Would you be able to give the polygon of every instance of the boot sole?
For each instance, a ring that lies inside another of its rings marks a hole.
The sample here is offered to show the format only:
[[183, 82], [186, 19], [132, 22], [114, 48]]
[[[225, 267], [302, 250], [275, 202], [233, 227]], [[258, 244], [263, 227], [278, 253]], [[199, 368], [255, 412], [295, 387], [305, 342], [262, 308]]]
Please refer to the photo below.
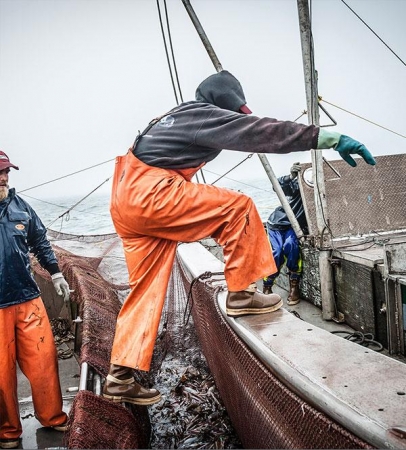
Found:
[[292, 306], [297, 304], [300, 303], [300, 299], [292, 301], [290, 301], [288, 299], [287, 304], [288, 306]]
[[49, 427], [57, 431], [62, 432], [66, 432], [68, 427], [67, 426], [66, 424], [64, 425], [55, 426]]
[[3, 449], [11, 449], [18, 448], [19, 446], [19, 440], [15, 440], [17, 441], [4, 442], [0, 442], [0, 448]]
[[137, 405], [146, 406], [154, 404], [160, 401], [162, 397], [158, 395], [154, 397], [146, 399], [138, 398], [134, 398], [122, 396], [112, 396], [107, 394], [103, 394], [103, 397], [108, 399], [116, 403], [119, 403], [124, 402], [133, 404]]
[[281, 299], [278, 303], [274, 305], [267, 308], [258, 309], [258, 308], [233, 309], [226, 308], [226, 312], [228, 316], [233, 317], [241, 316], [244, 315], [259, 314], [263, 314], [273, 312], [279, 309], [283, 306], [283, 300]]

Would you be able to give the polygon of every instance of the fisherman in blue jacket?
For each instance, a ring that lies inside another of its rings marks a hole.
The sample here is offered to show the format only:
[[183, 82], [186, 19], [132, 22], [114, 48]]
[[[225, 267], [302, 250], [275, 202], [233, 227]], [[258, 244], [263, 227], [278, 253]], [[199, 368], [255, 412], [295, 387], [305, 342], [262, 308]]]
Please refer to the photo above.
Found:
[[[299, 303], [300, 299], [299, 290], [299, 286], [302, 270], [302, 261], [299, 241], [284, 209], [282, 206], [278, 206], [270, 215], [267, 221], [266, 226], [268, 235], [271, 245], [273, 255], [277, 269], [275, 273], [266, 277], [263, 283], [263, 290], [264, 294], [268, 294], [272, 293], [272, 287], [279, 274], [282, 267], [285, 262], [288, 271], [290, 286], [290, 291], [287, 300], [289, 306]], [[290, 175], [279, 177], [278, 181], [297, 220], [304, 234], [308, 233], [307, 222], [300, 191], [299, 184], [297, 179], [298, 173], [301, 170], [300, 163], [294, 163], [290, 171]]]
[[0, 151], [0, 342], [0, 442], [0, 448], [7, 449], [19, 447], [22, 429], [17, 398], [17, 383], [16, 362], [30, 383], [36, 417], [43, 426], [59, 431], [66, 431], [67, 415], [62, 409], [62, 396], [59, 380], [57, 354], [52, 331], [45, 307], [40, 296], [40, 292], [31, 272], [29, 252], [33, 253], [42, 267], [50, 273], [56, 292], [63, 297], [66, 302], [69, 298], [69, 286], [59, 268], [57, 260], [46, 235], [46, 229], [32, 207], [16, 194], [14, 188], [10, 189], [8, 184], [10, 168], [20, 169], [12, 163], [4, 152]]

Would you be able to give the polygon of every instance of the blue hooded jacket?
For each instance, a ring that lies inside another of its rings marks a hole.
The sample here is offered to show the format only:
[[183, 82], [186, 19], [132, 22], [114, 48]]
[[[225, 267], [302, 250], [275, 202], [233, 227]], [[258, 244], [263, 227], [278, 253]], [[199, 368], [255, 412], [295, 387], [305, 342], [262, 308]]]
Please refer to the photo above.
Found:
[[[296, 177], [293, 181], [288, 174], [277, 179], [297, 220], [304, 234], [308, 234], [308, 229], [306, 217], [298, 181]], [[273, 230], [286, 230], [292, 227], [283, 206], [278, 206], [270, 215], [267, 221], [267, 228]]]
[[31, 206], [15, 193], [15, 189], [10, 189], [8, 197], [0, 202], [0, 308], [3, 308], [28, 301], [39, 296], [40, 291], [31, 271], [29, 253], [32, 252], [37, 258], [41, 266], [53, 274], [59, 271], [57, 260], [50, 243], [46, 236], [46, 229], [40, 219]]

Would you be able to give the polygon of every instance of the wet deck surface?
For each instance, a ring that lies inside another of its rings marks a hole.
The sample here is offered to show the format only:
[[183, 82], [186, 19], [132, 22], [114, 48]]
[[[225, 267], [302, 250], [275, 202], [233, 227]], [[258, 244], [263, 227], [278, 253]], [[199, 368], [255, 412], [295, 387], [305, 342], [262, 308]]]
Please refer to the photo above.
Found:
[[[288, 292], [279, 286], [275, 285], [273, 289], [274, 292], [280, 295], [284, 302], [284, 307], [288, 312], [292, 312], [299, 318], [311, 324], [330, 332], [345, 331], [352, 334], [354, 331], [351, 327], [344, 323], [339, 323], [332, 321], [327, 321], [322, 318], [322, 310], [309, 302], [302, 300], [297, 305], [287, 306], [287, 302]], [[260, 280], [256, 283], [260, 286]]]
[[[43, 427], [34, 416], [34, 411], [29, 383], [25, 376], [18, 370], [18, 392], [20, 409], [20, 413], [23, 430], [19, 449], [41, 449], [64, 448], [64, 433], [48, 428]], [[58, 361], [59, 365], [59, 371], [63, 401], [63, 410], [67, 413], [69, 413], [76, 392], [69, 392], [68, 388], [78, 388], [79, 384], [79, 365], [75, 357], [73, 356], [67, 359], [61, 359]], [[44, 377], [47, 377], [45, 372]]]

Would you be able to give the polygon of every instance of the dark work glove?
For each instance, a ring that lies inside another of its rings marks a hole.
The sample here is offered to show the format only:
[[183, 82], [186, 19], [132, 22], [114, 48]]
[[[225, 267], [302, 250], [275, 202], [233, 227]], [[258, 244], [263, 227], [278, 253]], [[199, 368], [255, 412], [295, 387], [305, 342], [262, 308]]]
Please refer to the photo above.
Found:
[[299, 172], [301, 171], [301, 167], [300, 162], [296, 162], [295, 164], [294, 162], [290, 170], [290, 175], [291, 179], [293, 179], [297, 178]]

